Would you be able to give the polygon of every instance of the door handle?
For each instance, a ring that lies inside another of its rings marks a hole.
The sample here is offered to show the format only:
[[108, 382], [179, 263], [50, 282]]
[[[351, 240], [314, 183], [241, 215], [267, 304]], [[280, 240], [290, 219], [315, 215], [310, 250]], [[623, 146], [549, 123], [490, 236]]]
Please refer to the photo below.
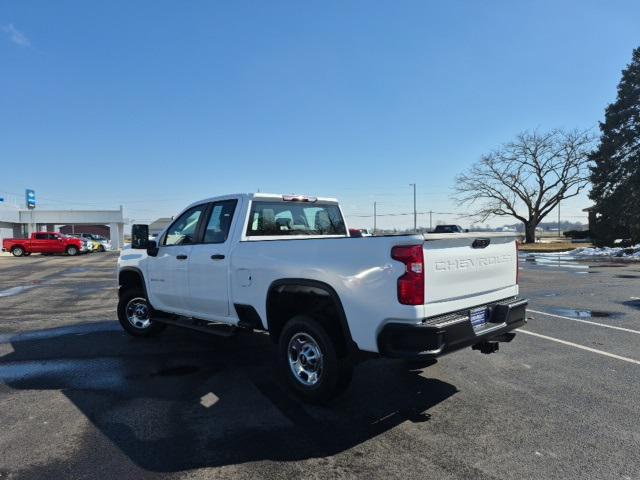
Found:
[[221, 260], [225, 258], [225, 255], [221, 254], [214, 254], [209, 257], [213, 260]]
[[179, 254], [181, 255], [177, 255], [176, 258], [179, 260], [184, 260], [188, 258], [187, 255], [183, 254]]

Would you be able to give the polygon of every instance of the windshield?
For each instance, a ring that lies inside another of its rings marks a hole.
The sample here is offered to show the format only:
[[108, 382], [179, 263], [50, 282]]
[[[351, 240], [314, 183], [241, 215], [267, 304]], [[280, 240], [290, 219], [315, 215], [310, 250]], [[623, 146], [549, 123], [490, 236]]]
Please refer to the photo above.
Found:
[[346, 235], [345, 225], [337, 204], [306, 203], [296, 202], [272, 202], [254, 201], [252, 205], [247, 232], [247, 236], [311, 235]]

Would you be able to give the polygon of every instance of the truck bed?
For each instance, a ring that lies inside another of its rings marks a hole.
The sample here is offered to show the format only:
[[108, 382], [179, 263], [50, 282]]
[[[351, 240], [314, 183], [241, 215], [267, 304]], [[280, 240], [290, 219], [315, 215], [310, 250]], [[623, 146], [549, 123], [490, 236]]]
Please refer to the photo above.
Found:
[[[232, 303], [256, 305], [261, 318], [267, 318], [263, 297], [273, 281], [284, 278], [313, 280], [331, 286], [336, 292], [342, 302], [354, 340], [362, 350], [377, 352], [377, 337], [386, 322], [420, 323], [426, 318], [514, 297], [518, 294], [516, 279], [516, 247], [513, 235], [482, 233], [387, 236], [355, 238], [333, 238], [315, 239], [289, 238], [276, 240], [239, 242], [233, 251], [231, 289]], [[396, 281], [405, 271], [405, 265], [391, 258], [391, 249], [398, 245], [422, 245], [424, 250], [425, 272], [425, 302], [421, 305], [403, 305], [398, 302]], [[479, 239], [490, 240], [484, 248], [474, 248], [473, 243]], [[248, 277], [252, 279], [250, 285], [246, 285]]]

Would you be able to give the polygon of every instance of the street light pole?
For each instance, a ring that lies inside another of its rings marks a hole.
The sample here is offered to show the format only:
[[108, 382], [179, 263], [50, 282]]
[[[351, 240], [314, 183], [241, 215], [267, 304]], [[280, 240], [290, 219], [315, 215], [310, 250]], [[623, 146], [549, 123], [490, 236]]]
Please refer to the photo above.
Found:
[[374, 220], [373, 229], [373, 233], [375, 236], [377, 225], [377, 202], [374, 201], [374, 206], [373, 204], [374, 210]]
[[413, 183], [412, 184], [408, 184], [413, 187], [413, 204], [414, 224], [414, 232], [417, 232], [417, 219], [416, 198], [416, 185], [417, 184]]

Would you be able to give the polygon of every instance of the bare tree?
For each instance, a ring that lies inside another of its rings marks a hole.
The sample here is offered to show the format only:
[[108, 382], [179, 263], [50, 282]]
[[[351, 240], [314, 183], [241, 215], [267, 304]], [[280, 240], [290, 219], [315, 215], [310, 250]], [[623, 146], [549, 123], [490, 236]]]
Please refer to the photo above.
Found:
[[482, 221], [493, 216], [510, 216], [524, 222], [526, 243], [535, 243], [535, 228], [563, 200], [577, 195], [588, 185], [589, 171], [589, 154], [593, 146], [593, 136], [587, 132], [553, 130], [545, 133], [522, 132], [512, 141], [485, 155], [467, 171], [457, 176], [455, 186], [455, 198], [459, 205], [465, 205], [474, 209], [470, 215]]

